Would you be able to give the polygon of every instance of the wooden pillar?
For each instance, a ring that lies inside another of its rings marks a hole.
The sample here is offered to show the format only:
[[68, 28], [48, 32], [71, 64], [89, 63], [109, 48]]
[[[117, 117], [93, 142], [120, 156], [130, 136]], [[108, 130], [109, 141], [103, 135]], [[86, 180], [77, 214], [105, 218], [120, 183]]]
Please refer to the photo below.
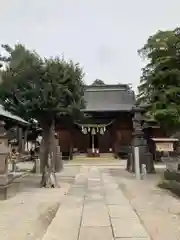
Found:
[[21, 127], [17, 127], [17, 131], [18, 141], [18, 152], [21, 153], [22, 151], [23, 143], [22, 145], [23, 139], [23, 132]]
[[26, 128], [24, 131], [24, 146], [23, 150], [26, 151], [27, 145], [27, 140], [28, 130]]
[[25, 136], [26, 130], [24, 129], [22, 129], [22, 149], [21, 149], [23, 153], [25, 152], [25, 148], [26, 140]]
[[92, 153], [96, 152], [95, 151], [94, 142], [94, 134], [91, 134], [92, 142]]

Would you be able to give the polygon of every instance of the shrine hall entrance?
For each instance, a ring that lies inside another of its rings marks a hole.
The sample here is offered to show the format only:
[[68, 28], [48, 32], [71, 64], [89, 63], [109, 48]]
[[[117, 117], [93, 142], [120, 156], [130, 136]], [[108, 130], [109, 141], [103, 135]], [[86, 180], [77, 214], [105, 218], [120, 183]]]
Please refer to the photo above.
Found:
[[86, 140], [86, 144], [87, 154], [89, 157], [96, 157], [100, 156], [101, 152], [102, 154], [112, 152], [113, 146], [113, 139], [112, 124], [114, 120], [109, 121], [109, 120], [104, 123], [105, 121], [106, 120], [102, 121], [102, 119], [98, 121], [100, 122], [98, 123], [91, 123], [78, 125], [81, 127], [81, 131], [84, 135]]
[[89, 148], [99, 149], [99, 134], [97, 134], [93, 135], [89, 134]]
[[97, 156], [101, 154], [102, 153], [106, 153], [110, 152], [110, 149], [112, 149], [112, 139], [110, 135], [110, 133], [107, 128], [106, 133], [105, 131], [102, 135], [100, 132], [98, 132], [95, 134], [88, 133], [88, 153], [90, 153], [90, 152], [96, 155]]

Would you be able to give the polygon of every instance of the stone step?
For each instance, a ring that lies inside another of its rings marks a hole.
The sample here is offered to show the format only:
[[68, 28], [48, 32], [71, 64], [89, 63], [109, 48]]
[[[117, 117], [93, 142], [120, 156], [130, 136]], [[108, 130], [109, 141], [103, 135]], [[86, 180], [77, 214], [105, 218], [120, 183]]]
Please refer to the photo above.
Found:
[[113, 155], [111, 152], [110, 154], [106, 153], [102, 153], [101, 155], [100, 153], [100, 157], [87, 157], [87, 155], [86, 154], [82, 154], [76, 155], [72, 158], [75, 159], [92, 159], [96, 160], [96, 159], [100, 160], [103, 159], [101, 160], [108, 159], [112, 159], [110, 160], [114, 159], [113, 156]]

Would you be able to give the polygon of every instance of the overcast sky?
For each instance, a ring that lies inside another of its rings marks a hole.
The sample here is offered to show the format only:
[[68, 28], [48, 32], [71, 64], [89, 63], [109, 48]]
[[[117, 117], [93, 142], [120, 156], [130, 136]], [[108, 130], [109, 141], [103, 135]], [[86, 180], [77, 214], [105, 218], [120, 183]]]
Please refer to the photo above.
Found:
[[0, 43], [5, 43], [14, 44], [18, 41], [26, 45], [28, 48], [36, 50], [42, 56], [52, 56], [64, 54], [65, 58], [80, 62], [83, 67], [86, 74], [86, 83], [90, 83], [97, 78], [104, 80], [107, 83], [132, 83], [134, 88], [138, 85], [141, 72], [142, 62], [137, 54], [137, 50], [142, 47], [149, 35], [151, 35], [159, 29], [167, 29], [177, 27], [180, 22], [180, 0], [174, 0], [168, 1], [160, 0], [153, 0], [149, 1], [145, 0], [52, 0], [0, 0]]

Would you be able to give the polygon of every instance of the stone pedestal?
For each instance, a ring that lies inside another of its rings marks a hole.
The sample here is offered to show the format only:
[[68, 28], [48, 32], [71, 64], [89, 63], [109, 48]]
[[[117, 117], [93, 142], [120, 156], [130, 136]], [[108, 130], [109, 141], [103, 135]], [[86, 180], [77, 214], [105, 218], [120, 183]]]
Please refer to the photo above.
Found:
[[7, 156], [9, 152], [9, 150], [4, 144], [0, 144], [0, 200], [5, 200], [14, 195], [15, 195], [16, 191], [17, 183], [16, 185], [13, 181], [13, 174], [9, 173], [8, 172], [8, 163]]
[[40, 161], [39, 157], [36, 157], [35, 160], [35, 172], [36, 174], [40, 174]]
[[10, 198], [11, 197], [15, 196], [16, 194], [19, 190], [20, 186], [20, 182], [14, 180], [13, 174], [8, 174], [8, 178], [7, 176], [2, 176], [1, 174], [0, 179], [0, 200], [6, 200]]
[[55, 168], [55, 172], [60, 172], [63, 168], [62, 154], [60, 148], [60, 147], [57, 143], [56, 150], [56, 159]]
[[8, 173], [8, 155], [10, 152], [10, 150], [7, 145], [7, 141], [6, 130], [4, 129], [4, 125], [5, 125], [3, 121], [0, 121], [0, 200], [4, 200], [10, 197], [15, 194], [18, 184], [15, 184], [13, 181], [13, 174]]

